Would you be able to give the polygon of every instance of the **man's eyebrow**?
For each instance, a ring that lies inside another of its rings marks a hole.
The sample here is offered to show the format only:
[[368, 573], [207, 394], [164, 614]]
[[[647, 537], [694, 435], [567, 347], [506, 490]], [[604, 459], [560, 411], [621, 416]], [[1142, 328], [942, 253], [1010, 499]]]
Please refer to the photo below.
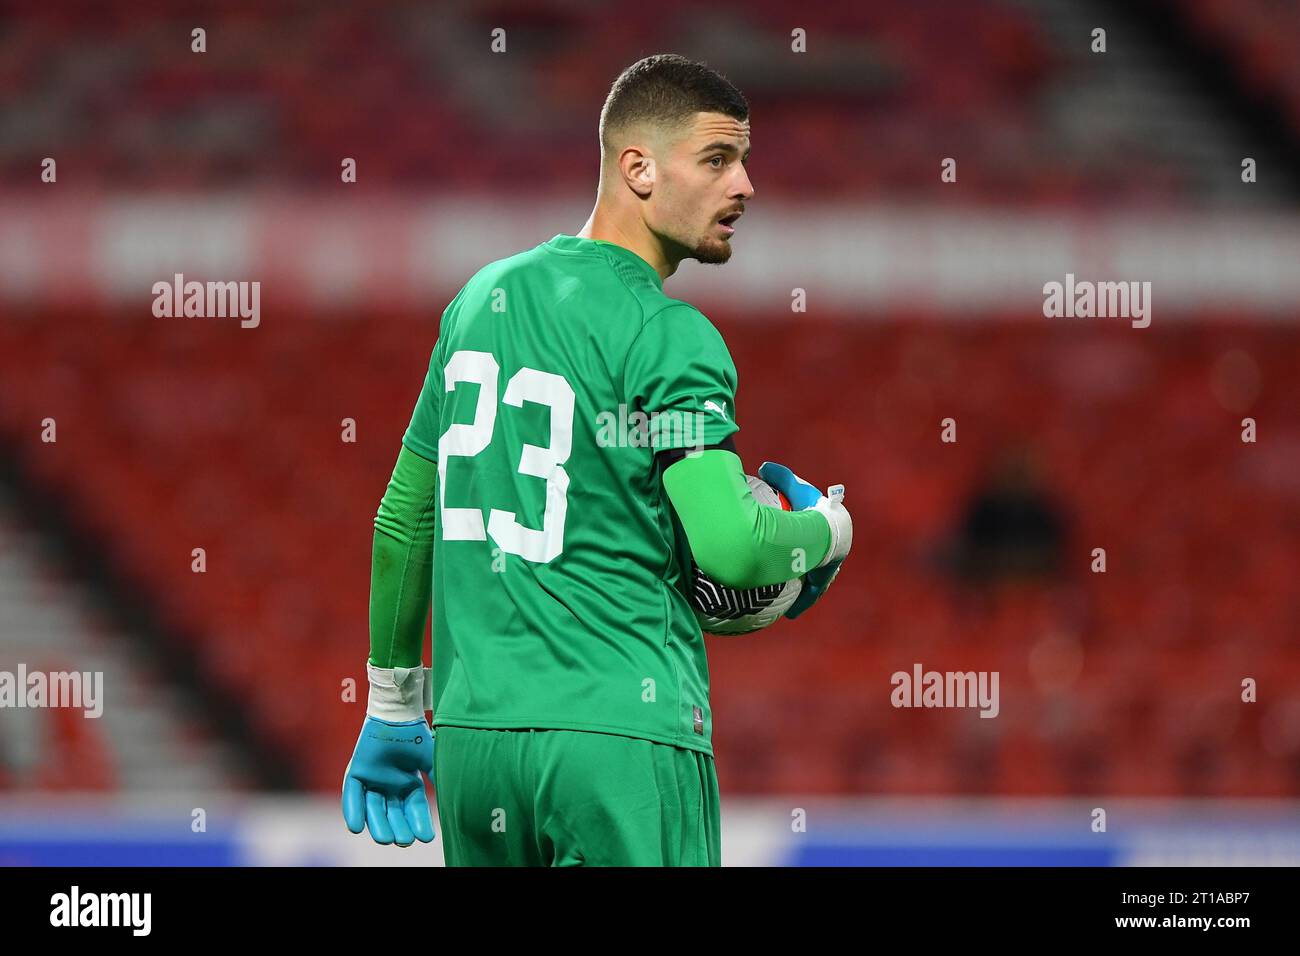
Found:
[[[705, 153], [709, 152], [720, 151], [732, 154], [738, 153], [738, 147], [731, 143], [723, 141], [716, 141], [698, 150], [699, 153]], [[745, 154], [748, 155], [748, 150]]]

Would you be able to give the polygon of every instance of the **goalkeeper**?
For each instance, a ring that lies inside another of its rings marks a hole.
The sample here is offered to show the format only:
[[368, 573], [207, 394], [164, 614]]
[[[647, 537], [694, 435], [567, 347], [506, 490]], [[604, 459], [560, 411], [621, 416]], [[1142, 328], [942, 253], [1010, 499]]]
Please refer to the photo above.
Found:
[[[577, 236], [563, 235], [478, 271], [448, 306], [397, 462], [375, 519], [370, 608], [369, 707], [343, 786], [343, 815], [350, 830], [398, 846], [435, 838], [422, 773], [435, 780], [447, 865], [720, 865], [719, 804], [704, 640], [689, 603], [691, 554], [704, 572], [725, 585], [746, 588], [785, 581], [807, 567], [802, 595], [786, 616], [799, 616], [823, 594], [850, 549], [853, 527], [838, 493], [828, 497], [783, 466], [765, 462], [759, 474], [790, 499], [794, 512], [759, 507], [750, 493], [734, 446], [736, 371], [721, 335], [698, 310], [663, 293], [663, 282], [684, 259], [726, 263], [736, 221], [754, 192], [745, 168], [749, 146], [748, 107], [740, 93], [716, 72], [680, 57], [661, 54], [633, 64], [613, 84], [600, 118], [601, 176], [594, 213]], [[622, 408], [646, 414], [652, 424], [645, 442], [600, 426]], [[433, 667], [423, 667], [423, 633], [432, 603]], [[657, 427], [668, 420], [700, 423], [687, 431]]]

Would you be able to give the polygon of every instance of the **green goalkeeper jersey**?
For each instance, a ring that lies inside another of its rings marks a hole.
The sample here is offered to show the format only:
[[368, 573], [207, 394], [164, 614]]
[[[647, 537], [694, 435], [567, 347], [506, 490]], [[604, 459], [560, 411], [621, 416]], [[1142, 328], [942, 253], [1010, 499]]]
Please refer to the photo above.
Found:
[[608, 242], [558, 235], [543, 245], [484, 267], [468, 282], [445, 311], [427, 375], [403, 443], [438, 466], [432, 598], [434, 724], [484, 728], [553, 728], [615, 733], [712, 753], [707, 663], [702, 635], [687, 599], [688, 578], [672, 512], [654, 458], [660, 450], [716, 445], [735, 432], [736, 370], [720, 334], [700, 311], [665, 294], [656, 270], [633, 252]]

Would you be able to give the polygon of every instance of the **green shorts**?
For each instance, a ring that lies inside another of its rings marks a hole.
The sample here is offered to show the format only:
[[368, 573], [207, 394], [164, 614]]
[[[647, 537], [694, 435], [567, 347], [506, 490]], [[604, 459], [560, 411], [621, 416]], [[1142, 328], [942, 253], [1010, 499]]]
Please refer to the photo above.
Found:
[[436, 728], [435, 787], [444, 858], [447, 866], [721, 866], [719, 793], [713, 757], [707, 754], [641, 739], [597, 732], [529, 729], [521, 730], [475, 729], [442, 725]]

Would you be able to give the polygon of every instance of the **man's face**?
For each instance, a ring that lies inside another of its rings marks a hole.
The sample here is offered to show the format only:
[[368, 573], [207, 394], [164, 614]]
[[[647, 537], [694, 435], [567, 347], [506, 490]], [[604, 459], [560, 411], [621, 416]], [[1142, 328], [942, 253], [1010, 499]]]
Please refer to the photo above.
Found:
[[666, 158], [658, 161], [648, 225], [680, 258], [693, 258], [703, 263], [725, 263], [731, 256], [730, 240], [735, 222], [754, 192], [744, 165], [750, 149], [749, 124], [720, 113], [699, 112], [667, 150]]

